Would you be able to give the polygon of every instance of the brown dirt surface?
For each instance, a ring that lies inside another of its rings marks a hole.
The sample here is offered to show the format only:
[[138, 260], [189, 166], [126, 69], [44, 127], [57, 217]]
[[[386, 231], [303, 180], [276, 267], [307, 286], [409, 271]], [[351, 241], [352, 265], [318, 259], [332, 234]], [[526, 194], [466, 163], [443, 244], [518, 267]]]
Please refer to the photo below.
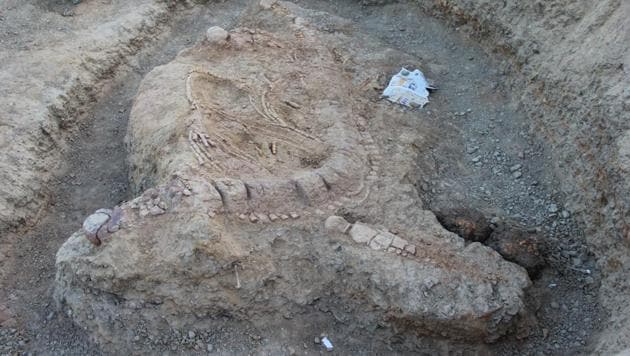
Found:
[[[431, 241], [431, 235], [444, 230], [431, 219], [433, 210], [448, 230], [483, 241], [490, 228], [494, 246], [507, 257], [519, 236], [534, 235], [543, 242], [543, 269], [535, 273], [526, 294], [528, 317], [494, 344], [397, 333], [423, 324], [374, 322], [365, 317], [361, 328], [348, 327], [350, 300], [366, 300], [360, 285], [338, 285], [357, 294], [324, 294], [309, 312], [291, 306], [271, 318], [248, 322], [223, 313], [214, 317], [212, 327], [170, 328], [156, 340], [148, 322], [127, 330], [124, 323], [113, 323], [113, 330], [124, 330], [134, 352], [245, 354], [315, 354], [324, 351], [320, 338], [325, 333], [335, 342], [335, 353], [562, 355], [569, 354], [614, 354], [630, 347], [627, 294], [630, 271], [629, 183], [630, 169], [628, 1], [611, 0], [597, 2], [561, 0], [528, 2], [477, 0], [297, 0], [302, 8], [289, 6], [297, 24], [303, 21], [336, 41], [347, 35], [356, 39], [341, 46], [331, 45], [327, 54], [356, 82], [339, 90], [369, 98], [356, 110], [369, 120], [355, 122], [357, 132], [370, 134], [382, 157], [374, 188], [362, 205], [322, 207], [307, 219], [306, 229], [287, 225], [282, 239], [266, 228], [243, 228], [239, 210], [234, 225], [243, 238], [260, 235], [287, 258], [287, 270], [306, 271], [303, 277], [321, 283], [322, 277], [309, 274], [304, 261], [319, 255], [291, 242], [324, 236], [323, 219], [336, 213], [352, 224], [366, 222], [370, 228]], [[0, 189], [0, 354], [112, 354], [114, 349], [82, 327], [110, 319], [105, 315], [73, 314], [72, 308], [58, 308], [53, 299], [56, 252], [95, 209], [116, 206], [152, 187], [164, 187], [173, 175], [212, 157], [208, 151], [191, 152], [188, 134], [200, 149], [208, 139], [223, 151], [215, 158], [224, 165], [205, 163], [200, 175], [295, 180], [297, 172], [319, 172], [348, 138], [355, 148], [363, 143], [334, 132], [324, 112], [305, 112], [311, 97], [331, 93], [301, 91], [282, 75], [287, 57], [317, 64], [308, 46], [289, 54], [276, 47], [263, 66], [277, 76], [262, 77], [251, 73], [237, 81], [217, 79], [230, 71], [229, 66], [191, 73], [187, 70], [170, 79], [183, 96], [162, 96], [135, 108], [152, 79], [183, 50], [186, 55], [222, 56], [229, 52], [200, 52], [207, 28], [217, 25], [231, 31], [236, 25], [273, 32], [279, 28], [272, 18], [252, 12], [254, 0], [192, 1], [6, 0], [0, 6], [0, 176], [4, 184]], [[420, 68], [438, 86], [425, 109], [410, 111], [378, 100], [386, 81], [403, 66]], [[127, 124], [133, 109], [152, 113], [165, 129], [153, 131], [146, 125]], [[189, 110], [179, 126], [168, 116], [171, 104], [195, 107], [204, 115], [192, 121]], [[327, 248], [341, 256], [360, 249], [346, 243], [350, 235], [335, 235]], [[309, 195], [303, 190], [284, 202], [273, 195], [260, 206], [300, 208], [292, 203]], [[323, 87], [330, 68], [309, 68], [303, 76]], [[370, 253], [370, 258], [386, 265], [372, 273], [395, 269], [399, 260]], [[249, 197], [264, 197], [264, 182], [239, 186]], [[439, 259], [444, 267], [453, 264], [452, 256], [435, 251], [421, 256]], [[161, 304], [151, 299], [106, 314]], [[273, 131], [258, 126], [258, 113], [277, 125]], [[384, 47], [392, 51], [375, 61], [364, 61]], [[229, 185], [216, 185], [228, 199], [234, 191]], [[89, 296], [89, 283], [70, 291]], [[341, 269], [343, 259], [338, 257], [325, 266]], [[276, 281], [268, 291], [292, 290]], [[154, 142], [136, 146], [138, 137], [152, 137]], [[182, 223], [176, 219], [163, 225], [170, 229]], [[223, 282], [232, 287], [232, 269]], [[354, 187], [356, 179], [338, 179]], [[363, 178], [361, 166], [351, 172]], [[114, 292], [104, 305], [119, 297]], [[344, 186], [333, 194], [349, 192]], [[217, 252], [207, 245], [200, 250]]]

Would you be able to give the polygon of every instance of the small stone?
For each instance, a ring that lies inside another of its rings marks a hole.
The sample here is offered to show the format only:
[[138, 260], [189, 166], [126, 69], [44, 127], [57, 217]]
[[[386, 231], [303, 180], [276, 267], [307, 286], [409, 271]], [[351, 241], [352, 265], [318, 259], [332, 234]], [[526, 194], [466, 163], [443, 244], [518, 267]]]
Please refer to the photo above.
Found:
[[467, 147], [467, 152], [468, 154], [472, 154], [476, 152], [479, 148], [478, 146]]
[[249, 218], [250, 222], [255, 223], [257, 223], [259, 220], [258, 216], [256, 214], [252, 213], [249, 216]]
[[276, 4], [277, 1], [275, 0], [261, 0], [259, 4], [263, 9], [267, 10], [271, 9], [274, 4]]
[[416, 246], [414, 245], [407, 245], [405, 248], [405, 252], [406, 250], [409, 254], [414, 255], [416, 254]]
[[239, 219], [244, 220], [246, 220], [247, 219], [247, 215], [243, 214], [240, 214], [239, 217]]
[[542, 331], [543, 335], [543, 339], [546, 339], [547, 338], [549, 334], [549, 330], [547, 328], [543, 328]]
[[187, 196], [191, 196], [192, 194], [192, 192], [188, 189], [184, 189], [182, 193], [183, 193], [183, 195]]
[[522, 165], [521, 164], [517, 164], [510, 167], [510, 172], [514, 172], [521, 169]]
[[218, 26], [214, 26], [209, 28], [206, 32], [206, 38], [209, 43], [213, 44], [217, 44], [225, 42], [229, 37], [229, 33], [225, 30], [222, 28]]
[[513, 178], [515, 179], [519, 179], [523, 176], [522, 175], [521, 171], [516, 171], [512, 173]]
[[211, 344], [207, 344], [206, 349], [208, 352], [212, 352], [214, 348], [215, 347]]
[[559, 304], [556, 302], [551, 302], [550, 304], [551, 308], [556, 309], [560, 308], [559, 307]]
[[565, 219], [569, 218], [570, 216], [570, 212], [566, 210], [564, 210], [561, 212], [561, 216]]
[[99, 212], [91, 215], [83, 221], [83, 228], [87, 233], [96, 234], [102, 225], [106, 223], [111, 217], [107, 214]]
[[553, 203], [548, 206], [548, 211], [551, 213], [555, 213], [559, 210], [557, 205], [554, 203]]
[[159, 207], [157, 206], [153, 206], [149, 211], [149, 213], [153, 216], [155, 216], [160, 215], [165, 213], [165, 211]]
[[273, 222], [277, 221], [279, 217], [273, 213], [268, 215], [270, 221]]
[[477, 156], [473, 158], [472, 157], [472, 162], [476, 163], [480, 161], [482, 157], [481, 156]]
[[167, 205], [164, 201], [160, 201], [157, 205], [159, 207], [164, 210], [167, 210]]
[[294, 355], [296, 354], [296, 350], [292, 347], [288, 347], [287, 350], [289, 354], [290, 355]]
[[207, 213], [210, 218], [214, 218], [216, 215], [216, 213], [214, 211], [210, 211]]
[[190, 339], [194, 339], [196, 335], [196, 333], [195, 332], [191, 330], [191, 331], [188, 332], [188, 336]]
[[137, 335], [132, 339], [137, 342], [138, 341], [140, 340], [140, 336]]
[[297, 219], [301, 216], [295, 212], [292, 212], [288, 215], [293, 219]]
[[316, 344], [320, 344], [321, 342], [320, 338], [319, 337], [315, 337], [313, 342]]
[[285, 220], [289, 219], [289, 216], [285, 214], [281, 214], [280, 217], [282, 220]]
[[584, 280], [585, 283], [591, 285], [589, 284], [593, 284], [595, 282], [593, 277], [587, 276]]

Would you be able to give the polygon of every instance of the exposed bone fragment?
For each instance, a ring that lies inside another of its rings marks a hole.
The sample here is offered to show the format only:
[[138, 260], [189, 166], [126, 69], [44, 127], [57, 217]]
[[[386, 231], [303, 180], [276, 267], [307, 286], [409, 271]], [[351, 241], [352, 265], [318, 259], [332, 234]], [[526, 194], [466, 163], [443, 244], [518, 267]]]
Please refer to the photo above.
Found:
[[205, 147], [209, 147], [209, 144], [206, 139], [204, 135], [200, 133], [196, 133], [196, 135], [199, 141], [201, 141]]
[[237, 266], [235, 263], [234, 268], [236, 279], [236, 288], [239, 289], [241, 288], [240, 280], [238, 272], [238, 264]]
[[290, 101], [285, 101], [285, 105], [286, 104], [291, 107], [295, 109], [300, 109], [301, 107], [300, 105], [294, 102]]
[[212, 147], [216, 147], [216, 144], [211, 140], [209, 135], [205, 134], [202, 135], [204, 140], [206, 140], [207, 143]]
[[202, 165], [204, 164], [204, 160], [201, 154], [198, 150], [198, 148], [195, 143], [193, 139], [193, 132], [194, 131], [190, 130], [188, 135], [189, 143], [192, 149], [194, 154], [197, 159], [199, 164]]
[[252, 213], [249, 216], [249, 218], [250, 222], [255, 223], [257, 223], [259, 220], [258, 216], [256, 214]]
[[193, 107], [193, 109], [196, 109], [196, 105], [193, 98], [192, 93], [192, 88], [191, 81], [192, 81], [191, 77], [193, 72], [191, 71], [188, 75], [186, 79], [186, 84], [185, 82], [186, 88], [186, 96], [189, 102]]

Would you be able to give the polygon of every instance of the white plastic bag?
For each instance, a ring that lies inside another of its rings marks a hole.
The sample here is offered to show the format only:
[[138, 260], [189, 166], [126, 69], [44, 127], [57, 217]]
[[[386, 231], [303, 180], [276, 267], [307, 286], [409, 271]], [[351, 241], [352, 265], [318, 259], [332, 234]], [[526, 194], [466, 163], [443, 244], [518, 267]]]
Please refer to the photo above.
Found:
[[327, 338], [329, 337], [323, 337], [321, 340], [321, 341], [325, 347], [328, 352], [334, 351], [333, 350], [334, 348], [332, 342]]
[[423, 73], [419, 70], [410, 71], [402, 67], [401, 71], [392, 77], [387, 88], [383, 91], [383, 96], [388, 98], [392, 102], [400, 104], [409, 107], [422, 107], [428, 103], [428, 98], [429, 94], [428, 89], [433, 89], [428, 83]]

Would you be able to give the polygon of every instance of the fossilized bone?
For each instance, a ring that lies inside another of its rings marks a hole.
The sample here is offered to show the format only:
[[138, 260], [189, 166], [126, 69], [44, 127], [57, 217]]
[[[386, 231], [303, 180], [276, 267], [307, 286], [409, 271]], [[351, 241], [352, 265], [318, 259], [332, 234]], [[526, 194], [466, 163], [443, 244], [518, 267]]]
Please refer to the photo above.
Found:
[[193, 139], [193, 132], [192, 128], [189, 132], [188, 137], [189, 143], [198, 161], [199, 165], [203, 165], [204, 163], [204, 159], [196, 144]]

